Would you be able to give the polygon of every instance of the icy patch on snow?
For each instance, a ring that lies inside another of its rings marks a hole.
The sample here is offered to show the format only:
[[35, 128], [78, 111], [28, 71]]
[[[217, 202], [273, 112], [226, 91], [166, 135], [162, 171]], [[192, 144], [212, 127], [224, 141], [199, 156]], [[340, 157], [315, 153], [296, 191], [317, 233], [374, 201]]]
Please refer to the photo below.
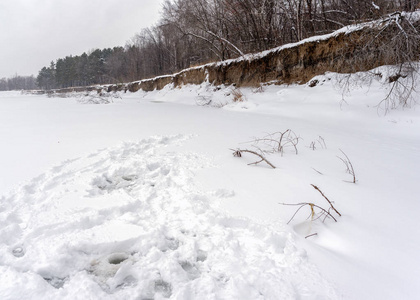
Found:
[[210, 166], [206, 158], [193, 153], [172, 152], [167, 149], [191, 137], [179, 135], [170, 137], [154, 137], [138, 142], [127, 142], [112, 149], [101, 150], [86, 157], [66, 162], [52, 169], [21, 188], [1, 198], [0, 215], [0, 275], [2, 279], [0, 298], [84, 299], [94, 297], [100, 299], [295, 299], [337, 299], [334, 289], [307, 260], [305, 252], [296, 248], [290, 229], [258, 224], [247, 219], [231, 217], [217, 210], [217, 201], [234, 196], [234, 191], [220, 189], [212, 192], [202, 192], [194, 185], [194, 170]]

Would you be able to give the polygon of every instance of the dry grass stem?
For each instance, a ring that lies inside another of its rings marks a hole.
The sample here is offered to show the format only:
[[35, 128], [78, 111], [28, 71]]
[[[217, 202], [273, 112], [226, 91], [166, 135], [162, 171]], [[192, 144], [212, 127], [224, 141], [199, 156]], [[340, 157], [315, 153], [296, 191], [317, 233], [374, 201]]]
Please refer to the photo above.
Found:
[[233, 97], [233, 101], [236, 103], [237, 102], [243, 102], [245, 97], [244, 96], [241, 90], [237, 88], [235, 89], [233, 89], [231, 93]]
[[[354, 183], [356, 183], [357, 182], [355, 173], [354, 168], [352, 163], [348, 157], [345, 153], [345, 152], [340, 149], [339, 149], [344, 156], [344, 158], [337, 156], [337, 158], [338, 158], [345, 164], [346, 168], [346, 172], [353, 176], [353, 180], [350, 182]], [[349, 182], [351, 181], [347, 181]]]

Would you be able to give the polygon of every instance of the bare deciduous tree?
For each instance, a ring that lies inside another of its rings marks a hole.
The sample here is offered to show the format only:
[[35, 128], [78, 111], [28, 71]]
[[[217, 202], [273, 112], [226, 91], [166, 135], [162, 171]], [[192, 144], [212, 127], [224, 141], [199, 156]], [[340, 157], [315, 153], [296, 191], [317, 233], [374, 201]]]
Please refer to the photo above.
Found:
[[[96, 49], [78, 56], [70, 56], [54, 61], [58, 66], [49, 66], [39, 72], [39, 83], [42, 88], [51, 88], [137, 80], [178, 71], [187, 67], [213, 61], [239, 57], [247, 53], [257, 52], [273, 48], [284, 44], [301, 40], [310, 36], [331, 32], [346, 25], [372, 20], [399, 10], [412, 11], [419, 7], [420, 0], [376, 0], [370, 1], [350, 0], [174, 0], [166, 0], [163, 6], [161, 19], [156, 26], [144, 29], [124, 46], [101, 50]], [[378, 36], [373, 31], [364, 49], [355, 49], [355, 58], [361, 53], [371, 55], [373, 60], [391, 64], [411, 61], [415, 58], [412, 54], [419, 49], [418, 24], [413, 24], [404, 13], [397, 13], [383, 19], [384, 30]], [[392, 92], [398, 91], [404, 88], [403, 81], [397, 80]], [[386, 40], [381, 38], [385, 35], [389, 35]]]

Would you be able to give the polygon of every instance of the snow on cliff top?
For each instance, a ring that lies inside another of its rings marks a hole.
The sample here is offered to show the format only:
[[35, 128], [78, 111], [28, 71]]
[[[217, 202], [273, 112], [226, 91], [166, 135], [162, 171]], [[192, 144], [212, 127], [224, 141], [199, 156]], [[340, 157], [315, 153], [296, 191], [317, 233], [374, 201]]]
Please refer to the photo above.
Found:
[[377, 20], [346, 26], [328, 34], [313, 36], [294, 43], [291, 43], [279, 46], [275, 48], [257, 53], [246, 54], [243, 56], [218, 62], [214, 62], [199, 66], [191, 67], [170, 75], [163, 75], [137, 81], [137, 83], [144, 82], [160, 78], [173, 77], [183, 73], [188, 70], [201, 69], [207, 66], [220, 66], [229, 65], [229, 64], [246, 60], [251, 61], [254, 59], [258, 59], [273, 53], [286, 49], [296, 47], [303, 44], [326, 40], [341, 34], [349, 34], [353, 32], [361, 30], [364, 28], [380, 27], [390, 22], [398, 21], [401, 16], [407, 19], [411, 22], [416, 22], [420, 20], [420, 10], [413, 12], [407, 12], [397, 13]]

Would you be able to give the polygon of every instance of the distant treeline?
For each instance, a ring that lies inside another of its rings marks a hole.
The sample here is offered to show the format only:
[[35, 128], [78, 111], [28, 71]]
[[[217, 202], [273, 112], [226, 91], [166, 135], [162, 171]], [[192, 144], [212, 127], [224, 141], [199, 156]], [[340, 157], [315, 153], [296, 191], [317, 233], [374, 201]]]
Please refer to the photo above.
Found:
[[1, 78], [0, 81], [0, 91], [19, 90], [32, 90], [37, 88], [36, 78], [33, 76], [20, 76], [16, 75], [10, 78]]
[[95, 84], [110, 83], [126, 79], [121, 75], [126, 73], [126, 66], [129, 62], [124, 63], [124, 59], [126, 50], [121, 47], [115, 47], [112, 49], [108, 48], [103, 50], [97, 49], [92, 51], [88, 54], [84, 53], [79, 56], [69, 56], [59, 59], [55, 62], [51, 62], [50, 66], [42, 68], [39, 72], [37, 79], [38, 86], [45, 89], [60, 88], [76, 86], [83, 86]]
[[167, 0], [163, 6], [160, 20], [157, 26], [144, 29], [128, 42], [125, 47], [115, 47], [101, 50], [97, 49], [83, 55], [62, 57], [38, 72], [37, 81], [39, 88], [46, 89], [132, 81], [175, 72], [191, 66], [208, 62], [238, 57], [246, 53], [258, 52], [315, 35], [324, 34], [350, 24], [376, 19], [390, 12], [398, 10], [412, 11], [419, 7], [420, 0], [376, 0], [372, 1], [358, 0], [191, 0]]

